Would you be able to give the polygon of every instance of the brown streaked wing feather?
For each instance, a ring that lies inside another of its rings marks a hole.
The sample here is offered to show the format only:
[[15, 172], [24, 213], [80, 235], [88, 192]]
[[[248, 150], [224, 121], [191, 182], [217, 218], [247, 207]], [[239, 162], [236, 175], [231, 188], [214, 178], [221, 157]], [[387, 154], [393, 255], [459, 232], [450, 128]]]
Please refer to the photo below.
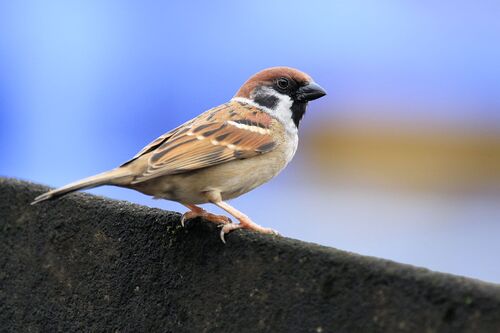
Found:
[[273, 117], [253, 106], [237, 102], [230, 102], [213, 109], [209, 110], [193, 120], [188, 129], [180, 129], [154, 150], [149, 160], [149, 165], [147, 171], [133, 182], [136, 183], [163, 175], [182, 173], [216, 165], [237, 159], [249, 158], [273, 150], [277, 144], [273, 138], [270, 129]]
[[194, 121], [194, 119], [190, 119], [192, 120], [188, 121], [174, 129], [160, 136], [140, 150], [139, 152], [130, 159], [119, 166], [122, 167], [128, 164], [145, 154], [152, 151], [157, 148], [163, 143], [169, 139], [183, 128], [189, 128], [190, 124]]

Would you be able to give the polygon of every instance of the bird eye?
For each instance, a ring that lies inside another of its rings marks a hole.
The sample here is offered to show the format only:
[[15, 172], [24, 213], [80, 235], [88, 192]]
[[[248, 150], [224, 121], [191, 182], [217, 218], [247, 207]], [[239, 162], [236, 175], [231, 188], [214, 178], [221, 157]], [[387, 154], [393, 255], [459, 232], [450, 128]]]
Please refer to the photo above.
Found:
[[289, 83], [290, 84], [288, 79], [283, 77], [284, 78], [280, 78], [277, 80], [277, 84], [278, 88], [282, 89], [283, 90], [287, 89], [289, 87]]

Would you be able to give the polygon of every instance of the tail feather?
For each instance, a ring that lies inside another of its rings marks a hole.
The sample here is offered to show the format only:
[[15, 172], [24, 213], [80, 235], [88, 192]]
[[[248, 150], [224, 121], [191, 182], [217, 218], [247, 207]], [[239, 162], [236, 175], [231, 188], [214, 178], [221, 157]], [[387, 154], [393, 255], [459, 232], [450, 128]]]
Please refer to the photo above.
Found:
[[83, 189], [87, 189], [95, 187], [102, 185], [118, 185], [131, 176], [130, 171], [125, 168], [119, 168], [111, 170], [77, 181], [69, 184], [57, 189], [52, 190], [41, 195], [35, 198], [31, 205], [44, 201], [56, 198], [75, 191]]

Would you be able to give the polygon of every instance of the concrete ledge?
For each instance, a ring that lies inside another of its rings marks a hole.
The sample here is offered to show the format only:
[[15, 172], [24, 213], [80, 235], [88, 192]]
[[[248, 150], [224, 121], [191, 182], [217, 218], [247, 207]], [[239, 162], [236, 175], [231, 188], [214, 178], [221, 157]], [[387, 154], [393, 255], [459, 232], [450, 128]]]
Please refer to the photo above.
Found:
[[229, 235], [227, 245], [221, 244], [214, 226], [194, 220], [186, 230], [179, 225], [179, 214], [79, 193], [54, 201], [33, 206], [28, 205], [34, 197], [48, 189], [44, 186], [0, 177], [0, 331], [11, 332], [99, 331], [116, 332], [421, 332], [500, 332], [500, 286], [331, 249], [286, 238], [276, 238], [238, 231]]

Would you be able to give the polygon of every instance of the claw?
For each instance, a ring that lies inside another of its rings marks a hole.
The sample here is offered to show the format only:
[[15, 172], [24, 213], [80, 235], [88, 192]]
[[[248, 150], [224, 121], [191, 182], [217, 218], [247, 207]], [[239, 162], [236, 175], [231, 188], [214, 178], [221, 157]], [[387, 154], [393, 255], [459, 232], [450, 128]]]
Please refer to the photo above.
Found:
[[222, 227], [221, 230], [220, 235], [221, 241], [225, 244], [226, 244], [225, 237], [225, 233]]
[[180, 222], [182, 227], [185, 227], [185, 224], [186, 220], [189, 220], [194, 218], [198, 216], [197, 214], [192, 211], [188, 211], [182, 215], [181, 220]]
[[219, 227], [221, 227], [220, 237], [223, 243], [226, 244], [225, 238], [225, 234], [226, 234], [234, 230], [236, 230], [244, 227], [240, 224], [233, 223], [229, 223], [227, 224], [223, 224]]

